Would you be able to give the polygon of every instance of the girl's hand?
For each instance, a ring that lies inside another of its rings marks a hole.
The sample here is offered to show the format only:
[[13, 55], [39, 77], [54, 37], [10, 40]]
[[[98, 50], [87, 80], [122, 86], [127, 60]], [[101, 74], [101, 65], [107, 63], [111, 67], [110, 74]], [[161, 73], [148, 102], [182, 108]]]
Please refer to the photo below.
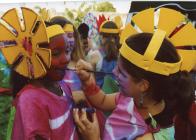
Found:
[[83, 85], [86, 86], [87, 84], [87, 86], [89, 85], [96, 84], [95, 79], [92, 72], [88, 72], [91, 71], [93, 71], [93, 66], [89, 63], [85, 61], [80, 59], [77, 63], [76, 66], [76, 71]]
[[96, 115], [96, 113], [93, 113], [92, 116], [92, 121], [89, 121], [87, 117], [87, 115], [85, 109], [82, 109], [81, 113], [80, 111], [79, 113], [79, 109], [73, 109], [73, 115], [75, 122], [76, 125], [84, 140], [100, 140], [100, 131], [98, 121]]

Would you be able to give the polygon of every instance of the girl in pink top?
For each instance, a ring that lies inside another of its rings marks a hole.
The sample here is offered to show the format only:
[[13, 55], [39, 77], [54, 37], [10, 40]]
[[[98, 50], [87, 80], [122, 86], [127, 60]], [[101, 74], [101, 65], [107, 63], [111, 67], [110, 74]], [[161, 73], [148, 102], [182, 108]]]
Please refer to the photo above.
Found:
[[[92, 121], [87, 120], [85, 109], [81, 113], [78, 109], [74, 109], [74, 118], [79, 130], [83, 135], [86, 140], [132, 140], [136, 139], [153, 140], [174, 140], [174, 135], [173, 118], [176, 113], [186, 116], [188, 108], [194, 100], [194, 95], [191, 84], [191, 80], [187, 71], [178, 71], [175, 73], [168, 76], [163, 75], [145, 70], [128, 61], [121, 53], [117, 65], [114, 72], [120, 87], [120, 92], [108, 95], [104, 94], [96, 84], [93, 75], [86, 71], [88, 69], [92, 69], [92, 67], [89, 63], [82, 61], [78, 62], [77, 67], [78, 73], [82, 81], [83, 90], [91, 104], [100, 109], [107, 111], [113, 110], [112, 114], [107, 119], [103, 137], [101, 137], [97, 128], [98, 124], [94, 113], [92, 116]], [[126, 41], [127, 46], [139, 54], [144, 54], [152, 38], [153, 34], [149, 33], [141, 33], [129, 37]], [[179, 62], [180, 60], [179, 56], [173, 45], [166, 39], [164, 39], [157, 54], [155, 59], [160, 62], [175, 63]], [[181, 111], [177, 108], [183, 109]]]

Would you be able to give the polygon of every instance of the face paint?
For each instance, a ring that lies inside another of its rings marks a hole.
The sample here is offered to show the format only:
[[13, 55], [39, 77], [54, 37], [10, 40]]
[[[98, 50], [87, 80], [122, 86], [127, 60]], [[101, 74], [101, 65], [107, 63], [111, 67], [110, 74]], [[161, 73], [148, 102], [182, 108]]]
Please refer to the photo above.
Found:
[[74, 34], [73, 32], [68, 32], [67, 34], [66, 32], [66, 37], [68, 44], [71, 48], [74, 48], [75, 47], [75, 43]]
[[61, 35], [54, 37], [50, 40], [49, 47], [51, 50], [52, 55], [51, 66], [47, 73], [47, 75], [50, 79], [54, 81], [58, 81], [62, 80], [65, 74], [65, 70], [70, 60], [70, 56], [73, 49], [68, 43], [67, 37], [64, 33], [63, 35]]
[[138, 87], [138, 83], [136, 83], [133, 79], [133, 78], [124, 68], [120, 59], [119, 57], [117, 65], [113, 72], [116, 77], [117, 80], [119, 84], [120, 90], [120, 92], [126, 96], [133, 97], [139, 93]]

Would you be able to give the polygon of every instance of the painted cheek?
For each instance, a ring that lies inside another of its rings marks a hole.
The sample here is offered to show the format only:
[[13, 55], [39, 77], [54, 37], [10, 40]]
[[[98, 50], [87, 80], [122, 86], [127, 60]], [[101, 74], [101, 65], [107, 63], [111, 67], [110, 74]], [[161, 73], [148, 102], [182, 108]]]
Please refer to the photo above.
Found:
[[128, 79], [120, 74], [118, 77], [120, 84], [124, 86], [127, 85], [128, 80], [126, 80]]

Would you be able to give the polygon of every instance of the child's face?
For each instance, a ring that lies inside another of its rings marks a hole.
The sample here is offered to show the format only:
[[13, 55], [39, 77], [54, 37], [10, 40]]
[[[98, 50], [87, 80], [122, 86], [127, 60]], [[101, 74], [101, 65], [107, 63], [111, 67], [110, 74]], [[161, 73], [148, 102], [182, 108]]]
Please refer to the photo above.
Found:
[[70, 60], [70, 56], [73, 49], [73, 48], [68, 41], [67, 35], [65, 34], [61, 35], [59, 35], [55, 37], [54, 37], [50, 40], [49, 47], [51, 50], [52, 55], [51, 66], [47, 73], [47, 77], [48, 75], [50, 79], [54, 81], [58, 81], [62, 80], [65, 74], [65, 70]]
[[119, 57], [116, 68], [113, 71], [113, 72], [116, 77], [116, 78], [118, 81], [120, 89], [120, 92], [126, 96], [133, 97], [137, 97], [141, 92], [140, 85], [139, 87], [140, 83], [139, 82], [135, 82], [132, 76], [124, 69], [120, 58]]

